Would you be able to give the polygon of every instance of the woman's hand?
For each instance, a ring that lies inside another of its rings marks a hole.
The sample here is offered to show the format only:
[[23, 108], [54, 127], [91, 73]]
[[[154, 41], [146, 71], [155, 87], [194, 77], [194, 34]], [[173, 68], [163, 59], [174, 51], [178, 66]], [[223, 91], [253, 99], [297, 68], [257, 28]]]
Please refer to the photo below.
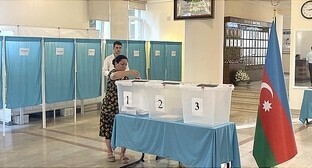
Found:
[[124, 78], [125, 76], [129, 76], [131, 75], [135, 77], [136, 79], [140, 79], [140, 73], [136, 70], [129, 70], [127, 71], [117, 71], [111, 74], [110, 77], [112, 80], [115, 80]]
[[136, 79], [140, 79], [140, 73], [136, 70], [130, 70], [131, 75], [133, 75]]

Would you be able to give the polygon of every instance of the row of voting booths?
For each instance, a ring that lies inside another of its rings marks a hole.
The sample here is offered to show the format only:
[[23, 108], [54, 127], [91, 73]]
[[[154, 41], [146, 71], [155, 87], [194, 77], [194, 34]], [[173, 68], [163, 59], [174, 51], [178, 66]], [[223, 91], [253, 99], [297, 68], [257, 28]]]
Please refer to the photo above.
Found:
[[[11, 119], [11, 109], [39, 106], [38, 112], [42, 111], [43, 123], [43, 127], [45, 128], [46, 109], [57, 109], [57, 103], [64, 102], [71, 102], [69, 106], [73, 106], [76, 112], [77, 100], [84, 100], [97, 98], [96, 101], [101, 100], [103, 87], [102, 65], [104, 57], [113, 53], [113, 43], [117, 40], [85, 39], [57, 38], [25, 37], [0, 37], [0, 59], [1, 57], [0, 72], [0, 109], [3, 109], [0, 114], [0, 121], [4, 120], [3, 125]], [[169, 80], [181, 81], [181, 58], [182, 44], [179, 42], [168, 42], [120, 40], [123, 45], [122, 53], [128, 57], [129, 65], [130, 69], [135, 69], [139, 71], [142, 79]], [[76, 114], [74, 111], [74, 120], [76, 120]], [[69, 105], [65, 105], [64, 108]]]
[[[148, 46], [146, 46], [146, 41], [119, 40], [122, 44], [122, 54], [128, 56], [129, 66], [130, 69], [135, 69], [139, 71], [142, 79], [159, 80], [181, 81], [181, 64], [182, 46], [182, 42], [170, 42], [150, 41]], [[105, 57], [113, 53], [113, 43], [117, 40], [106, 40], [105, 47]], [[145, 54], [149, 53], [148, 58]]]
[[[62, 107], [52, 107], [57, 103], [70, 101], [76, 109], [77, 100], [81, 100], [93, 98], [101, 96], [101, 70], [102, 66], [101, 45], [101, 39], [76, 39], [54, 38], [22, 37], [1, 37], [1, 88], [1, 93], [0, 104], [1, 108], [6, 108], [2, 112], [2, 119], [10, 120], [11, 114], [11, 109], [30, 107], [39, 107], [37, 112], [42, 111], [43, 127], [46, 127], [45, 123], [46, 115], [46, 107], [53, 109]], [[20, 113], [21, 121], [24, 118], [23, 113]], [[65, 103], [62, 108], [70, 106]], [[74, 116], [76, 120], [76, 112]]]

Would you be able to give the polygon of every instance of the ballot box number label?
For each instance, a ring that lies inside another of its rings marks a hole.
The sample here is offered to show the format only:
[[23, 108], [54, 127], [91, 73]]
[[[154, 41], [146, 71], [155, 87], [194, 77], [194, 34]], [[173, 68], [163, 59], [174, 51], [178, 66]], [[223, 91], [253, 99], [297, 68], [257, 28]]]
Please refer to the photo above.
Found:
[[161, 112], [165, 112], [165, 99], [163, 95], [156, 95], [155, 98], [155, 111]]
[[124, 106], [127, 107], [132, 107], [132, 92], [123, 91], [125, 92], [123, 92], [124, 96]]
[[200, 98], [192, 98], [192, 114], [196, 116], [202, 116], [203, 114], [203, 100]]

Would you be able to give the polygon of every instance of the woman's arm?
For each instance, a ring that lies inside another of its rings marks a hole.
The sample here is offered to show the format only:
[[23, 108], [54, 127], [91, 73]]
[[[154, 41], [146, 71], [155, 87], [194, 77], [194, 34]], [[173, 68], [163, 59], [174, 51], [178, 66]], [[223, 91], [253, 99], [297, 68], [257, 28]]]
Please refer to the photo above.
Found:
[[133, 76], [136, 78], [140, 78], [140, 75], [138, 71], [134, 70], [129, 70], [127, 71], [117, 71], [111, 74], [110, 77], [111, 80], [115, 80], [123, 78], [123, 77], [132, 75]]

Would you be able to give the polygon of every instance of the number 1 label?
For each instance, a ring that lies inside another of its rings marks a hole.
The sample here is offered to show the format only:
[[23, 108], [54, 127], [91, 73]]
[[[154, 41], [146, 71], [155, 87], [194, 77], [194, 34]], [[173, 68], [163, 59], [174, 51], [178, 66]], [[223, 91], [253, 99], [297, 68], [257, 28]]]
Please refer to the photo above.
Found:
[[132, 92], [123, 91], [125, 92], [123, 92], [124, 100], [124, 106], [127, 107], [132, 107]]

